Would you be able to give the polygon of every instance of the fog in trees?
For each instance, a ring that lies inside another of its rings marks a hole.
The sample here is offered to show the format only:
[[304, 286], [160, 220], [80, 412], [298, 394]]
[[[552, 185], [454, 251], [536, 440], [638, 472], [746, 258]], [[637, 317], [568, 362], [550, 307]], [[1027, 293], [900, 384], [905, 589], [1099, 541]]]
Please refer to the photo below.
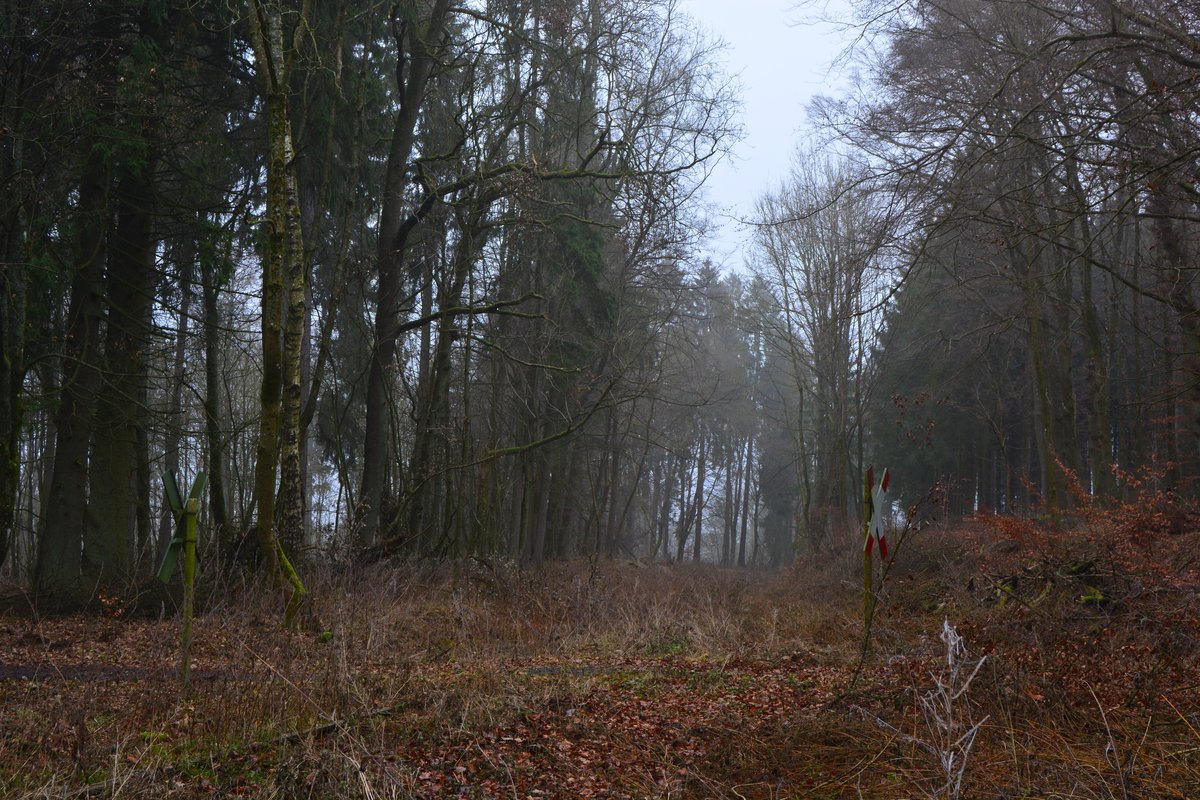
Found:
[[737, 81], [724, 70], [721, 48], [674, 0], [532, 0], [505, 2], [23, 2], [5, 5], [0, 116], [0, 558], [8, 575], [42, 596], [67, 601], [130, 593], [154, 571], [172, 532], [158, 475], [210, 476], [202, 527], [211, 565], [291, 588], [298, 604], [305, 575], [324, 566], [385, 558], [540, 563], [577, 557], [705, 562], [747, 568], [830, 558], [858, 542], [862, 475], [869, 464], [892, 466], [902, 508], [941, 480], [948, 488], [945, 513], [1066, 514], [1084, 499], [1115, 503], [1147, 483], [1194, 500], [1200, 475], [1200, 309], [1195, 264], [1200, 238], [1196, 161], [1200, 149], [1195, 8], [1172, 0], [1018, 3], [966, 0], [859, 6], [852, 91], [814, 103], [816, 128], [780, 181], [759, 196], [743, 253], [714, 262], [707, 176], [739, 138]]

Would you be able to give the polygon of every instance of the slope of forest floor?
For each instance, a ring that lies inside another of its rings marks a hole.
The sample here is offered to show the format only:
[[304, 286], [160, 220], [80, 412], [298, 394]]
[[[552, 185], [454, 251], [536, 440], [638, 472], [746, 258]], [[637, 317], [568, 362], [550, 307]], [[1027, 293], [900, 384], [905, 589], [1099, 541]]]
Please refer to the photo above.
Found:
[[[1200, 796], [1200, 524], [1176, 508], [1089, 514], [1066, 532], [1015, 519], [992, 518], [916, 533], [900, 550], [881, 596], [871, 652], [852, 687], [862, 645], [861, 586], [854, 543], [781, 572], [753, 572], [686, 565], [576, 562], [535, 571], [478, 563], [439, 567], [383, 565], [311, 577], [314, 618], [303, 632], [280, 630], [277, 599], [254, 591], [224, 591], [195, 624], [193, 690], [181, 695], [177, 674], [179, 621], [137, 618], [112, 602], [105, 614], [50, 616], [10, 612], [0, 617], [0, 797], [552, 798], [910, 798], [1190, 798]], [[942, 634], [948, 623], [964, 640], [951, 675]]]

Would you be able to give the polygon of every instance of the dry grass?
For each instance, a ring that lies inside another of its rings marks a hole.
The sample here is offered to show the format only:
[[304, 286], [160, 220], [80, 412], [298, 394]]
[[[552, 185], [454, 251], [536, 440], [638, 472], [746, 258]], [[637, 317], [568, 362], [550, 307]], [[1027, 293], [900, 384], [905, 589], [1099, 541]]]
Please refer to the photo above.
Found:
[[861, 598], [850, 558], [835, 570], [814, 560], [782, 572], [580, 561], [526, 571], [507, 564], [385, 565], [312, 573], [310, 625], [298, 633], [278, 628], [279, 598], [251, 589], [229, 592], [196, 623], [194, 691], [182, 695], [175, 679], [176, 624], [172, 620], [0, 617], [0, 662], [11, 672], [0, 681], [0, 796], [17, 798], [110, 797], [668, 797], [727, 798], [948, 796], [936, 755], [945, 749], [917, 702], [941, 673], [943, 619], [958, 627], [973, 658], [989, 658], [956, 704], [982, 725], [962, 775], [962, 798], [1186, 798], [1200, 795], [1200, 744], [1196, 532], [1151, 532], [1132, 538], [1123, 519], [1094, 517], [1076, 531], [1053, 533], [1014, 522], [989, 520], [956, 530], [924, 531], [906, 547], [882, 595], [874, 653], [854, 694], [844, 694], [859, 652]]

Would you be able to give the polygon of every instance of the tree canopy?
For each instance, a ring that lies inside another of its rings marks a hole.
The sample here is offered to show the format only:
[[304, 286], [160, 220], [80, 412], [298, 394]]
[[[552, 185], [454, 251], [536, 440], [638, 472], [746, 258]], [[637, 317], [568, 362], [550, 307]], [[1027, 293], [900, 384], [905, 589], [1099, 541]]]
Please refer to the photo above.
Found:
[[721, 67], [720, 44], [701, 32], [675, 0], [300, 1], [125, 0], [103, 3], [8, 1], [0, 18], [0, 261], [0, 562], [47, 597], [126, 592], [152, 571], [171, 534], [158, 474], [208, 472], [210, 489], [203, 520], [212, 562], [224, 570], [252, 568], [302, 598], [303, 565], [328, 558], [489, 556], [532, 562], [586, 555], [773, 565], [853, 543], [866, 465], [890, 465], [904, 503], [944, 480], [952, 513], [1065, 513], [1082, 500], [1114, 501], [1145, 481], [1194, 499], [1200, 474], [1200, 298], [1197, 293], [1200, 19], [1192, 5], [1168, 1], [862, 3], [854, 90], [814, 104], [822, 145], [801, 147], [789, 174], [760, 197], [742, 271], [706, 255], [704, 178], [738, 138], [737, 86]]

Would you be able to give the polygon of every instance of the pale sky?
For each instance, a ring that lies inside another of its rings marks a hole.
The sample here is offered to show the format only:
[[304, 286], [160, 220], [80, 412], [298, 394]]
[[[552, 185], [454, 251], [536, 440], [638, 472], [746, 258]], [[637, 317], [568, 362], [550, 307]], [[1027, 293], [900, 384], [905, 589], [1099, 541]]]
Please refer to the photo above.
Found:
[[708, 200], [726, 210], [706, 249], [718, 268], [741, 270], [748, 230], [731, 219], [751, 217], [756, 199], [766, 191], [775, 188], [786, 173], [798, 140], [807, 128], [806, 105], [817, 94], [837, 94], [838, 75], [829, 70], [848, 40], [833, 24], [812, 22], [814, 16], [848, 15], [846, 0], [832, 0], [822, 9], [797, 9], [797, 0], [680, 0], [679, 8], [693, 18], [703, 30], [727, 43], [723, 55], [727, 71], [738, 77], [742, 86], [744, 139], [714, 171], [705, 186]]

